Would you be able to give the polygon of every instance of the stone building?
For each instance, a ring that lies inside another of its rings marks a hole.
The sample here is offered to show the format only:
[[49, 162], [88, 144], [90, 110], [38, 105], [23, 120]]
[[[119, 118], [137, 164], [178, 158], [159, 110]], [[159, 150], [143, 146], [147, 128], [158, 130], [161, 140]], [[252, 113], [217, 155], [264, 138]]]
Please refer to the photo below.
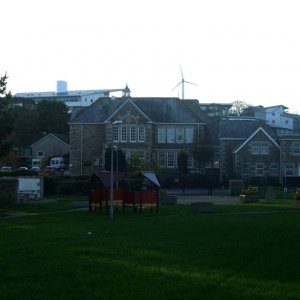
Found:
[[197, 100], [181, 100], [177, 98], [136, 98], [130, 97], [129, 92], [118, 98], [101, 98], [91, 105], [78, 111], [70, 120], [70, 170], [72, 175], [90, 175], [93, 171], [103, 169], [104, 158], [107, 147], [116, 146], [124, 152], [128, 161], [134, 153], [139, 153], [140, 159], [157, 164], [158, 167], [168, 169], [177, 169], [177, 154], [184, 149], [188, 154], [188, 163], [191, 170], [197, 168], [193, 156], [193, 152], [200, 139], [205, 133], [208, 117], [200, 108]]
[[263, 179], [272, 178], [279, 183], [283, 183], [286, 177], [293, 178], [295, 183], [300, 177], [300, 135], [295, 133], [283, 134], [278, 134], [277, 128], [268, 126], [265, 121], [260, 119], [243, 117], [245, 118], [230, 118], [222, 120], [220, 124], [220, 181], [225, 181], [232, 178], [247, 180], [253, 179], [254, 177]]
[[249, 179], [255, 177], [274, 177], [279, 180], [280, 170], [280, 147], [277, 138], [273, 129], [266, 125], [264, 121], [253, 118], [230, 118], [221, 121], [220, 128], [220, 181], [225, 181], [231, 178], [244, 179]]

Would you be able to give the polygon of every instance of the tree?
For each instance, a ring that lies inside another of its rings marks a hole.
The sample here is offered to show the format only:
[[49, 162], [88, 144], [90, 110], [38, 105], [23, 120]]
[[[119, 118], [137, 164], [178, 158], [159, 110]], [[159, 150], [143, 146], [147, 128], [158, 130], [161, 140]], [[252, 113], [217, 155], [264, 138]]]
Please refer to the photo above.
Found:
[[237, 100], [233, 102], [232, 105], [231, 109], [230, 109], [232, 114], [235, 115], [239, 116], [242, 115], [243, 111], [249, 107], [249, 106], [246, 102], [238, 100]]
[[10, 139], [10, 135], [13, 130], [14, 118], [14, 117], [11, 106], [11, 93], [6, 91], [6, 89], [7, 81], [8, 77], [6, 73], [3, 77], [0, 77], [0, 125], [1, 123], [0, 130], [0, 158], [6, 155], [11, 151], [13, 144], [11, 140]]
[[194, 150], [194, 157], [197, 162], [198, 163], [200, 168], [204, 169], [205, 165], [205, 163], [209, 163], [213, 161], [214, 155], [214, 148], [212, 142], [212, 138], [211, 138], [213, 134], [212, 129], [213, 126], [210, 126], [210, 127], [204, 134], [200, 139]]
[[[116, 171], [118, 165], [118, 170], [119, 172], [123, 172], [127, 170], [127, 166], [126, 159], [124, 152], [121, 149], [117, 148], [118, 149], [114, 149], [114, 171]], [[110, 147], [106, 149], [105, 156], [105, 164], [104, 166], [105, 170], [110, 171], [111, 169], [111, 147]]]
[[47, 133], [64, 133], [62, 134], [68, 133], [68, 124], [69, 118], [68, 109], [66, 105], [62, 101], [52, 100], [51, 101], [47, 100], [43, 100], [37, 104], [38, 120], [37, 119], [38, 124], [37, 129], [39, 133], [43, 132]]
[[15, 109], [15, 113], [16, 117], [14, 127], [14, 133], [17, 134], [34, 134], [38, 133], [38, 113], [36, 109], [29, 108], [25, 107], [18, 107], [16, 108]]
[[184, 151], [180, 151], [178, 155], [177, 160], [178, 169], [180, 174], [182, 185], [182, 191], [184, 194], [185, 186], [185, 180], [186, 176], [188, 173], [188, 154]]

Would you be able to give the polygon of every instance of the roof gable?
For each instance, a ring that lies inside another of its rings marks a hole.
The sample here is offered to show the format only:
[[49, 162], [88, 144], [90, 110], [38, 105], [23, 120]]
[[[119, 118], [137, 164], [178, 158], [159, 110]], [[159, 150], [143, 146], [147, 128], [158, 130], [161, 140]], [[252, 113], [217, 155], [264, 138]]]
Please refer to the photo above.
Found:
[[57, 134], [49, 133], [51, 134], [49, 134], [38, 140], [34, 143], [29, 146], [34, 147], [43, 141], [47, 139], [52, 138], [56, 139], [62, 143], [63, 143], [68, 146], [69, 146], [69, 142], [68, 144], [65, 140], [62, 139], [62, 134], [59, 138]]
[[[134, 110], [144, 118], [148, 121], [151, 121], [145, 113], [129, 98], [125, 101], [125, 102], [120, 105], [109, 117], [105, 122], [110, 122], [111, 120], [112, 119], [119, 114], [122, 114], [122, 109], [130, 108], [131, 105], [131, 111], [132, 109]], [[132, 114], [132, 111], [131, 112]], [[123, 115], [124, 117], [124, 114]]]
[[247, 144], [260, 132], [262, 132], [267, 138], [268, 139], [279, 149], [279, 146], [275, 140], [261, 127], [258, 127], [256, 131], [243, 142], [238, 148], [233, 151], [233, 153], [237, 153]]

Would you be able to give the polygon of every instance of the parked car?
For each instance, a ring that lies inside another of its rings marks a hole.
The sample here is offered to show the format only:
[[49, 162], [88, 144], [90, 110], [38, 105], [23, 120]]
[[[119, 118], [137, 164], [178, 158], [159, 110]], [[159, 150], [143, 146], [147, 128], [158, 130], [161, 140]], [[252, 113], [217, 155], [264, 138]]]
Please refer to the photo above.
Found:
[[42, 175], [45, 174], [50, 174], [57, 173], [57, 169], [56, 171], [55, 167], [51, 166], [46, 166], [46, 167], [42, 169], [39, 171], [38, 170], [38, 174]]
[[1, 168], [1, 172], [11, 171], [12, 169], [12, 167], [8, 166], [4, 166]]
[[18, 170], [28, 170], [28, 167], [26, 167], [22, 166], [24, 167], [19, 167]]
[[41, 168], [37, 166], [34, 166], [30, 169], [33, 171], [34, 171], [38, 173], [41, 169]]

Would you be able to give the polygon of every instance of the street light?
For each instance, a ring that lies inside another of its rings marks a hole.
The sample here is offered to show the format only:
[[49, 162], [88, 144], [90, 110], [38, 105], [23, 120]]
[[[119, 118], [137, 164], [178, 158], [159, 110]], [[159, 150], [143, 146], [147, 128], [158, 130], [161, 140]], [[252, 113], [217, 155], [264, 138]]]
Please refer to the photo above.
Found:
[[124, 122], [120, 120], [116, 120], [116, 121], [112, 123], [112, 136], [111, 153], [111, 168], [110, 173], [111, 171], [110, 178], [110, 217], [112, 220], [114, 216], [113, 215], [113, 183], [114, 163], [114, 153], [113, 136], [113, 127], [114, 125], [123, 123]]

